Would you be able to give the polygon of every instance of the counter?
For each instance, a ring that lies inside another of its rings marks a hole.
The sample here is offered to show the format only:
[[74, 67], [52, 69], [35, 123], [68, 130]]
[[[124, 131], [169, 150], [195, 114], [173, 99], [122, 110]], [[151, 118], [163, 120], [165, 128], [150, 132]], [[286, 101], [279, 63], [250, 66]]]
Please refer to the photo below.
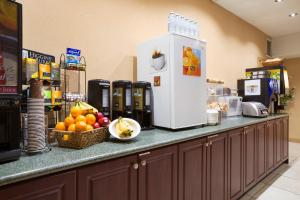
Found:
[[82, 166], [128, 155], [156, 148], [178, 143], [193, 139], [218, 133], [262, 122], [287, 116], [287, 114], [280, 114], [262, 118], [252, 118], [236, 117], [225, 119], [220, 126], [210, 126], [202, 128], [196, 128], [178, 131], [173, 131], [158, 129], [147, 131], [142, 131], [138, 137], [131, 141], [125, 142], [121, 142], [113, 139], [107, 142], [95, 145], [82, 150], [78, 150], [55, 147], [52, 147], [51, 151], [47, 153], [30, 156], [24, 155], [17, 161], [0, 165], [0, 186], [6, 185], [17, 182], [53, 173], [75, 168]]

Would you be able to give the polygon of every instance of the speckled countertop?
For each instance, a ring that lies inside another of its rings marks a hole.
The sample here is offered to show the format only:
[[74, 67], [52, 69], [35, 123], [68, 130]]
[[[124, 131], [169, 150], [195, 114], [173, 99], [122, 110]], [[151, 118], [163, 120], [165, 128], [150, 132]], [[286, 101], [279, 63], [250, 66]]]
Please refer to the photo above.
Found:
[[18, 161], [16, 161], [0, 165], [0, 186], [1, 186], [49, 174], [90, 164], [99, 162], [110, 159], [145, 151], [155, 148], [177, 143], [209, 135], [218, 133], [237, 128], [286, 116], [286, 114], [280, 114], [261, 119], [255, 118], [247, 118], [239, 117], [229, 118], [223, 121], [221, 125], [217, 126], [210, 126], [202, 128], [197, 128], [180, 131], [171, 131], [156, 129], [149, 131], [142, 131], [136, 139], [128, 142], [123, 142], [112, 140], [95, 145], [82, 150], [76, 150], [56, 147], [52, 147], [52, 151], [47, 153], [30, 156], [23, 155]]

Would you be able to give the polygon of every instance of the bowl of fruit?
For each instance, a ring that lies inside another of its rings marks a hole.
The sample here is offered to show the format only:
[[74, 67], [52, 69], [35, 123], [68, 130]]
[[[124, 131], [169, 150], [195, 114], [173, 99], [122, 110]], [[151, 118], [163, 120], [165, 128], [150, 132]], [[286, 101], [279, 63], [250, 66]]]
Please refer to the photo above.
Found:
[[66, 147], [80, 149], [90, 146], [94, 144], [102, 142], [109, 137], [108, 127], [111, 121], [95, 108], [85, 102], [79, 101], [75, 103], [75, 106], [71, 107], [69, 116], [67, 116], [63, 122], [58, 122], [54, 130], [53, 131], [58, 142], [58, 145], [62, 147]]
[[109, 131], [112, 136], [120, 140], [129, 140], [134, 138], [138, 136], [141, 130], [139, 123], [134, 120], [129, 118], [125, 118], [119, 117], [119, 118], [113, 121], [112, 122], [109, 126]]

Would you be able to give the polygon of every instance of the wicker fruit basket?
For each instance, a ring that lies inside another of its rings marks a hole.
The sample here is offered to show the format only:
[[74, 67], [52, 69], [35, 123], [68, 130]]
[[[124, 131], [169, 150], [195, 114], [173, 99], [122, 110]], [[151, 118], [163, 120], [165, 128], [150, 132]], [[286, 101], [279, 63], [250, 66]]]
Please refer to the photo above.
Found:
[[108, 128], [99, 128], [91, 131], [79, 132], [62, 131], [54, 130], [53, 131], [58, 142], [58, 146], [63, 147], [78, 149], [82, 149], [95, 144], [100, 143], [104, 141], [109, 138], [109, 133]]

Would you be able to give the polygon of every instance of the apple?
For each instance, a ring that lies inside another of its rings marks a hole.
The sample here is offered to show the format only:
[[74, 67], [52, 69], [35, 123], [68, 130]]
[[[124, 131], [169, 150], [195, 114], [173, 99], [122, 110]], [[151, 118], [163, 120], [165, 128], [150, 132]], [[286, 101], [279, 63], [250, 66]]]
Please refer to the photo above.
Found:
[[105, 127], [109, 125], [110, 124], [110, 120], [106, 117], [102, 117], [104, 118], [100, 118], [98, 121], [99, 124], [103, 127]]
[[97, 121], [93, 126], [94, 129], [100, 128], [101, 127], [99, 123]]
[[104, 117], [103, 113], [99, 112], [96, 114], [97, 121], [98, 120]]

